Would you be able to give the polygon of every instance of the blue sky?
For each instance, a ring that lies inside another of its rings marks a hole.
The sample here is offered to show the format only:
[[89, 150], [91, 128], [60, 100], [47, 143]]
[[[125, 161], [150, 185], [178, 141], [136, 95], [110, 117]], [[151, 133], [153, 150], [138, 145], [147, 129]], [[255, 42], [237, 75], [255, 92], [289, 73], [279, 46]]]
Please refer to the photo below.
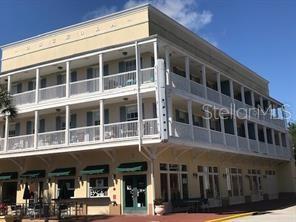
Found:
[[[289, 110], [293, 112], [293, 119], [296, 120], [296, 95], [295, 91], [296, 83], [296, 13], [296, 1], [290, 0], [250, 0], [246, 1], [238, 0], [173, 0], [151, 0], [154, 5], [209, 41], [229, 55], [270, 81], [270, 92], [271, 96], [291, 106]], [[8, 43], [49, 31], [129, 7], [148, 1], [142, 0], [111, 0], [107, 1], [101, 0], [0, 0], [0, 45]]]

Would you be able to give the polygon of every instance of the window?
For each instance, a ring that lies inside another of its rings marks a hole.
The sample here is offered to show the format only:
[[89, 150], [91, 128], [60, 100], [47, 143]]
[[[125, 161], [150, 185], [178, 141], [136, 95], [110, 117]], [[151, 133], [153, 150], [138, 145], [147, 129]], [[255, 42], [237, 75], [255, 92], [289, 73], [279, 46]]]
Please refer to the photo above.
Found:
[[63, 186], [66, 186], [67, 188], [68, 193], [69, 197], [74, 197], [75, 184], [75, 180], [73, 179], [61, 179], [59, 180], [58, 181], [57, 195], [57, 199], [59, 197], [59, 193]]
[[128, 121], [137, 120], [138, 118], [137, 106], [135, 105], [130, 105], [132, 106], [127, 106], [126, 109], [126, 120]]
[[56, 130], [65, 130], [66, 126], [65, 120], [65, 116], [56, 116]]
[[188, 114], [187, 112], [176, 109], [175, 111], [176, 113], [175, 112], [176, 116], [176, 121], [178, 122], [187, 123], [187, 124], [189, 123]]
[[136, 70], [136, 60], [134, 59], [129, 60], [120, 62], [119, 63], [119, 71], [120, 73], [123, 72], [133, 71]]
[[252, 169], [251, 171], [249, 168], [248, 172], [248, 176], [249, 186], [251, 193], [255, 195], [260, 193], [262, 189], [261, 178], [261, 174], [260, 170]]
[[91, 111], [87, 112], [87, 117], [86, 115], [87, 120], [86, 123], [87, 121], [87, 126], [92, 126], [99, 125], [100, 123], [100, 111], [98, 110], [93, 110], [95, 111]]
[[201, 127], [204, 127], [203, 119], [202, 116], [199, 116], [193, 115], [193, 125]]
[[98, 178], [90, 178], [89, 181], [89, 197], [93, 198], [98, 197], [104, 197], [108, 196], [108, 177], [100, 177]]
[[282, 145], [283, 147], [287, 147], [286, 138], [286, 137], [285, 133], [281, 133], [281, 137]]
[[235, 168], [230, 168], [230, 181], [231, 185], [230, 196], [243, 196], [243, 186], [242, 173], [241, 169]]
[[201, 197], [210, 198], [219, 198], [220, 196], [219, 180], [218, 167], [209, 166], [209, 167], [202, 166], [198, 166], [197, 169], [198, 173], [200, 193]]
[[161, 188], [161, 195], [162, 199], [166, 200], [188, 199], [188, 182], [187, 167], [186, 165], [170, 164], [160, 163], [160, 168], [161, 174], [160, 172]]

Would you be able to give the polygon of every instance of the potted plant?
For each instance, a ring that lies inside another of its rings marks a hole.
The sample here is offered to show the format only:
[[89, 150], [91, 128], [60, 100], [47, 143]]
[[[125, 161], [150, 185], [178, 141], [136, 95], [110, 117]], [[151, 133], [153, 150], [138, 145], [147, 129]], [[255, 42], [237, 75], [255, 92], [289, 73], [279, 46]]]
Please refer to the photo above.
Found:
[[165, 212], [165, 208], [164, 201], [161, 199], [155, 199], [154, 203], [155, 207], [155, 211], [156, 215], [160, 216], [164, 214]]

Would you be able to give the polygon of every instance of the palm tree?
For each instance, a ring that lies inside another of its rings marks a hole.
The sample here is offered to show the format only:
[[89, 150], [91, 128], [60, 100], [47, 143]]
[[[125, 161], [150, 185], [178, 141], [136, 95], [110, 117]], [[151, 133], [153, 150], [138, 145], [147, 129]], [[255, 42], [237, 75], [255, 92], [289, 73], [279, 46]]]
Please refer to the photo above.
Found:
[[15, 118], [17, 111], [13, 104], [12, 105], [12, 100], [10, 95], [6, 88], [4, 86], [0, 86], [0, 112], [5, 115], [10, 117], [11, 118]]

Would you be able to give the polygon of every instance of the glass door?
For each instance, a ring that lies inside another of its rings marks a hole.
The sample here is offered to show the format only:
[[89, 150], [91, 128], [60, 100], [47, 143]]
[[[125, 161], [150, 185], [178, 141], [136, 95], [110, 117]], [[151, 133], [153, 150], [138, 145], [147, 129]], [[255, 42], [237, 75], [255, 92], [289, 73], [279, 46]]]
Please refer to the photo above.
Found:
[[146, 189], [147, 185], [146, 180], [146, 175], [132, 175], [127, 176], [123, 176], [123, 209], [124, 213], [145, 213], [147, 212]]

